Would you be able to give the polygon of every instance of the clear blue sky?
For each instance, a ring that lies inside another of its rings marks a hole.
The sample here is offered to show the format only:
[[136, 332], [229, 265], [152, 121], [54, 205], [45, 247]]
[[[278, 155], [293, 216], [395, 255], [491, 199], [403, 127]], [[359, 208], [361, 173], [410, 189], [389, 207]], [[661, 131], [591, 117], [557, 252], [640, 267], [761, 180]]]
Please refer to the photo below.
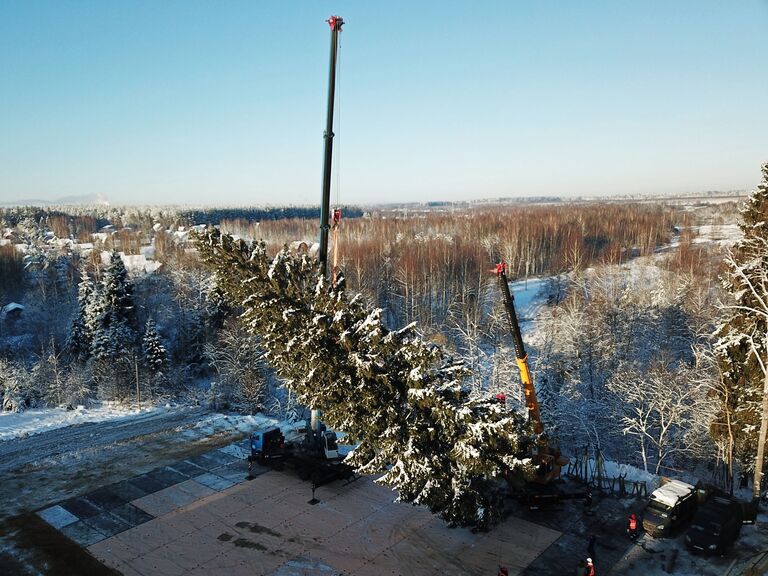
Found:
[[333, 13], [345, 17], [340, 56], [338, 137], [340, 201], [344, 203], [475, 199], [503, 196], [621, 194], [753, 188], [759, 182], [760, 166], [768, 157], [768, 0], [580, 1], [417, 2], [213, 1], [0, 0], [0, 201], [102, 193], [115, 203], [317, 204], [320, 196], [330, 33], [324, 20]]

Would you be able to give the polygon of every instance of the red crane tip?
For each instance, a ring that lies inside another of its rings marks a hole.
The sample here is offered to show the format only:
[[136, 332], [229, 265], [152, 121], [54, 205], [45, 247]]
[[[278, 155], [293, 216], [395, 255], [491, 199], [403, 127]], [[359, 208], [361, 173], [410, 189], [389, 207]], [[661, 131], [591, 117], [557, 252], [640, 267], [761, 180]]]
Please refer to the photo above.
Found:
[[332, 16], [326, 21], [332, 30], [341, 30], [341, 26], [345, 23], [344, 22], [343, 18], [339, 16]]

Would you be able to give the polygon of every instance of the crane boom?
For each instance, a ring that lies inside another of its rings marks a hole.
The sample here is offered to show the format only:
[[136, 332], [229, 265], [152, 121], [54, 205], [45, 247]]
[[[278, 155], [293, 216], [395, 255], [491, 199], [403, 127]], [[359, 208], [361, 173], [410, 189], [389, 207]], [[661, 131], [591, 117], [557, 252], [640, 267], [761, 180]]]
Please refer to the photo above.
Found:
[[[333, 140], [333, 121], [335, 94], [336, 68], [338, 47], [338, 35], [345, 21], [339, 16], [331, 16], [327, 21], [331, 30], [331, 42], [328, 96], [326, 127], [324, 134], [324, 159], [320, 219], [319, 261], [321, 273], [325, 278], [327, 274], [328, 244], [330, 225], [330, 198]], [[311, 428], [319, 439], [321, 431], [321, 412], [317, 409], [311, 409]]]
[[338, 16], [331, 16], [327, 21], [331, 29], [331, 47], [329, 73], [328, 100], [327, 109], [326, 128], [324, 132], [324, 161], [321, 202], [319, 256], [322, 274], [327, 275], [328, 241], [330, 226], [330, 197], [333, 144], [334, 135], [333, 130], [337, 54], [338, 50], [338, 35], [344, 23], [343, 17]]
[[534, 425], [534, 431], [538, 434], [543, 433], [543, 425], [541, 419], [539, 406], [528, 363], [528, 357], [525, 349], [512, 295], [510, 291], [506, 273], [506, 263], [502, 262], [496, 265], [496, 271], [509, 323], [515, 349], [517, 365], [519, 370], [529, 416]]

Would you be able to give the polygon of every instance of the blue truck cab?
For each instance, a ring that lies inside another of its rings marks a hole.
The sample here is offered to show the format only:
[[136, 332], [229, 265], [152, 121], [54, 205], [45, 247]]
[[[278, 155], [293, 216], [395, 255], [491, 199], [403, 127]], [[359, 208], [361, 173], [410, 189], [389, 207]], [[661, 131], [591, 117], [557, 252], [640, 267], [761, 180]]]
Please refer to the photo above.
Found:
[[264, 461], [276, 456], [282, 456], [285, 448], [285, 439], [280, 429], [275, 426], [270, 427], [258, 430], [252, 433], [250, 442], [251, 454], [249, 461], [255, 460], [259, 462]]

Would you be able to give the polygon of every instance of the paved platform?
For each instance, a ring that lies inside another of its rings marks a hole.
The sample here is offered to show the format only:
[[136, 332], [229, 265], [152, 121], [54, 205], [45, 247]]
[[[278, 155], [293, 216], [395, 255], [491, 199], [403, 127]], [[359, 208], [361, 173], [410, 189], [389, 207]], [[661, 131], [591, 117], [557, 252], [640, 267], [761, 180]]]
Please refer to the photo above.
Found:
[[451, 529], [423, 508], [393, 502], [394, 493], [366, 476], [348, 485], [340, 482], [318, 488], [314, 494], [320, 503], [311, 505], [311, 485], [290, 473], [258, 469], [256, 478], [246, 482], [246, 463], [235, 445], [156, 471], [43, 510], [38, 514], [107, 565], [129, 576], [168, 576], [220, 574], [253, 576], [376, 575], [495, 574], [500, 562], [510, 568], [510, 574], [518, 574], [561, 535], [558, 531], [512, 517], [489, 533], [474, 533], [466, 529]]

